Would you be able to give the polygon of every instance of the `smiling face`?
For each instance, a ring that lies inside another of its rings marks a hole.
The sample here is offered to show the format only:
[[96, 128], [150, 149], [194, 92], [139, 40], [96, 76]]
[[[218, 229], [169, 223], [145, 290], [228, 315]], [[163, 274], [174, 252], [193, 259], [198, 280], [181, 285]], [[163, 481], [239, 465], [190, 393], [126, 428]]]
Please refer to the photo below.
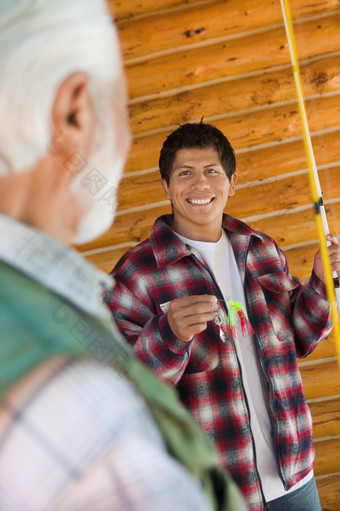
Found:
[[200, 241], [216, 242], [221, 238], [222, 215], [229, 196], [234, 195], [237, 175], [233, 174], [230, 181], [220, 163], [217, 151], [213, 147], [199, 148], [184, 148], [177, 151], [170, 176], [169, 185], [163, 178], [162, 183], [166, 198], [170, 200], [173, 208], [174, 220], [172, 227], [174, 231], [188, 238]]

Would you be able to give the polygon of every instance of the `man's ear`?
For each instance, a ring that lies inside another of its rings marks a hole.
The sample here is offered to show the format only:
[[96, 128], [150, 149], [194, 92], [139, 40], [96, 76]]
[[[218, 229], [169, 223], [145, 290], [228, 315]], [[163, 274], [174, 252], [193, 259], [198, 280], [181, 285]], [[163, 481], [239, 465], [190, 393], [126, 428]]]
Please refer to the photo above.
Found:
[[161, 179], [161, 183], [163, 188], [165, 197], [167, 200], [171, 200], [171, 196], [168, 185], [165, 179]]
[[230, 186], [228, 195], [231, 196], [235, 194], [235, 188], [238, 177], [238, 176], [235, 172], [231, 177], [230, 182]]
[[95, 122], [95, 114], [92, 100], [89, 88], [88, 77], [82, 73], [74, 73], [65, 79], [59, 88], [55, 98], [52, 110], [52, 121], [54, 134], [61, 135], [64, 144], [67, 144], [70, 151], [78, 151], [82, 153], [88, 153], [93, 134]]

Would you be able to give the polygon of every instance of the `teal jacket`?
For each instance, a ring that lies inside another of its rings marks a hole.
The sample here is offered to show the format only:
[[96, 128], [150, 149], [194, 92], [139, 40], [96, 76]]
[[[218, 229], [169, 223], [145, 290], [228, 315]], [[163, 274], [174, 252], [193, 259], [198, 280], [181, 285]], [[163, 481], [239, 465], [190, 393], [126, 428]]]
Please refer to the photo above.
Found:
[[62, 356], [66, 358], [86, 358], [99, 360], [106, 365], [110, 364], [114, 369], [133, 384], [144, 398], [152, 415], [162, 434], [169, 453], [181, 462], [202, 484], [214, 510], [229, 511], [244, 511], [246, 507], [239, 491], [230, 476], [223, 471], [219, 464], [217, 452], [209, 440], [180, 402], [175, 391], [166, 384], [155, 377], [130, 351], [119, 339], [113, 327], [64, 301], [40, 284], [6, 264], [0, 263], [0, 402], [8, 390], [17, 382], [41, 364], [55, 356]]

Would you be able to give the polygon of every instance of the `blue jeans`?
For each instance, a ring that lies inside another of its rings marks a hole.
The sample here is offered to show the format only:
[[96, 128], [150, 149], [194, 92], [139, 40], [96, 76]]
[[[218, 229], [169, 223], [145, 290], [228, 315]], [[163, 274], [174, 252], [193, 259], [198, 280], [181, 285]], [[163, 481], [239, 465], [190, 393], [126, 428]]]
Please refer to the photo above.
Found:
[[314, 477], [300, 488], [284, 496], [266, 503], [265, 509], [269, 511], [321, 511], [321, 506], [315, 481]]

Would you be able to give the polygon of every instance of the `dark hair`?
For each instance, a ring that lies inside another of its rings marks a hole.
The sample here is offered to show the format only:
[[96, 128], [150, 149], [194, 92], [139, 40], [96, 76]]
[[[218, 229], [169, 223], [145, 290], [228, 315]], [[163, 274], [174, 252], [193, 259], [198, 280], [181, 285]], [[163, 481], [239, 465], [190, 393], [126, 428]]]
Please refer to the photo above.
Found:
[[200, 123], [188, 123], [181, 125], [167, 137], [163, 144], [160, 154], [159, 163], [160, 172], [163, 179], [169, 184], [171, 172], [177, 151], [184, 148], [203, 148], [211, 147], [216, 149], [221, 164], [229, 180], [236, 170], [236, 162], [234, 150], [226, 137], [221, 131], [211, 124], [206, 124], [201, 121]]

